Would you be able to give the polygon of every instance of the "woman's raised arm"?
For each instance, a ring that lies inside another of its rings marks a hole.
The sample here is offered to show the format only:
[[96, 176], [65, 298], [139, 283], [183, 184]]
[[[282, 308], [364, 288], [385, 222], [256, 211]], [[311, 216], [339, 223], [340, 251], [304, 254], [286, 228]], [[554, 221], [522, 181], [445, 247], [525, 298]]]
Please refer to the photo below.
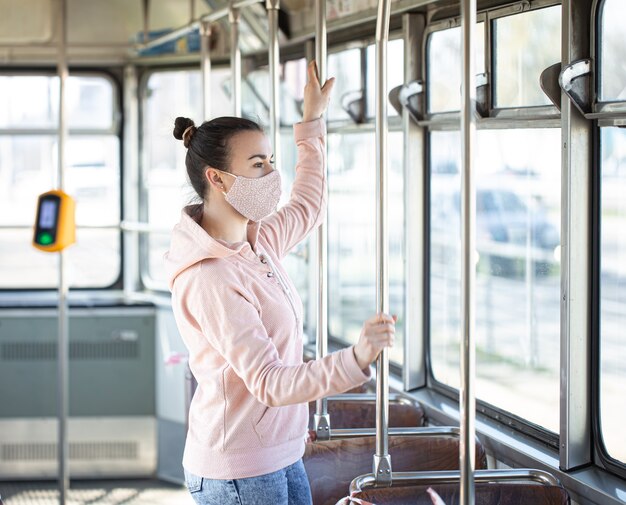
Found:
[[308, 81], [304, 90], [303, 122], [294, 125], [294, 135], [298, 153], [296, 168], [296, 176], [292, 189], [290, 201], [278, 211], [263, 221], [260, 232], [279, 257], [283, 257], [324, 220], [326, 202], [326, 190], [325, 169], [326, 165], [325, 148], [325, 139], [326, 133], [325, 124], [321, 117], [327, 107], [334, 82], [333, 77], [320, 86], [314, 61], [308, 65]]

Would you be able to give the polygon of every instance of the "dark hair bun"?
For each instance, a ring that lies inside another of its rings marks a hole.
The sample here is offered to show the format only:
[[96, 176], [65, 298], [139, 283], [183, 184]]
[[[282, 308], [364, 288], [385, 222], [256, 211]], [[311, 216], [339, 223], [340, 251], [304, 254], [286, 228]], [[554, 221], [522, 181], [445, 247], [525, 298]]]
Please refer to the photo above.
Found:
[[183, 140], [185, 147], [188, 147], [190, 141], [197, 129], [196, 129], [194, 121], [188, 118], [182, 117], [176, 117], [175, 124], [173, 132], [174, 137], [179, 140]]

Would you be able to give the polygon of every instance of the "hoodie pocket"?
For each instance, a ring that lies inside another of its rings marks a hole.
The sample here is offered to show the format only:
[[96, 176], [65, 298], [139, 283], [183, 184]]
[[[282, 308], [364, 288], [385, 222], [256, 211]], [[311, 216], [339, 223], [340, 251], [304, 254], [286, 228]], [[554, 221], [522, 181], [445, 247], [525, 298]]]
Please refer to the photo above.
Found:
[[255, 423], [254, 428], [257, 435], [262, 446], [269, 447], [282, 444], [300, 437], [303, 441], [306, 432], [308, 419], [307, 414], [307, 406], [304, 404], [299, 404], [280, 407], [267, 407], [259, 420]]

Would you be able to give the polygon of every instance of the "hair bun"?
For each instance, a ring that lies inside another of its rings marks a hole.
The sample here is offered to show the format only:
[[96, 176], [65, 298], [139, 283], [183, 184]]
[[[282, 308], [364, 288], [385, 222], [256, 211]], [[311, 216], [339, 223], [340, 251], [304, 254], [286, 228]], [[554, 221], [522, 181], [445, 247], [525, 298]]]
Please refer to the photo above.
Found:
[[173, 132], [174, 137], [179, 140], [183, 140], [184, 146], [188, 147], [191, 140], [197, 129], [193, 120], [183, 117], [176, 117], [175, 124]]

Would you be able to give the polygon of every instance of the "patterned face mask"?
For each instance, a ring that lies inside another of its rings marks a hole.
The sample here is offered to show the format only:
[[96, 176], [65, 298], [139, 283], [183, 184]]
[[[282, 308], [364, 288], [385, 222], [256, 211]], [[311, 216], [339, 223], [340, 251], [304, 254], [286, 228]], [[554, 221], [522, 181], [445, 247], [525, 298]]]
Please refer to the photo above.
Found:
[[262, 177], [256, 178], [249, 178], [241, 176], [237, 176], [228, 172], [219, 171], [233, 177], [236, 179], [228, 192], [223, 192], [226, 201], [236, 210], [245, 217], [252, 221], [258, 222], [275, 211], [281, 196], [281, 180], [280, 173], [274, 169], [268, 174]]

